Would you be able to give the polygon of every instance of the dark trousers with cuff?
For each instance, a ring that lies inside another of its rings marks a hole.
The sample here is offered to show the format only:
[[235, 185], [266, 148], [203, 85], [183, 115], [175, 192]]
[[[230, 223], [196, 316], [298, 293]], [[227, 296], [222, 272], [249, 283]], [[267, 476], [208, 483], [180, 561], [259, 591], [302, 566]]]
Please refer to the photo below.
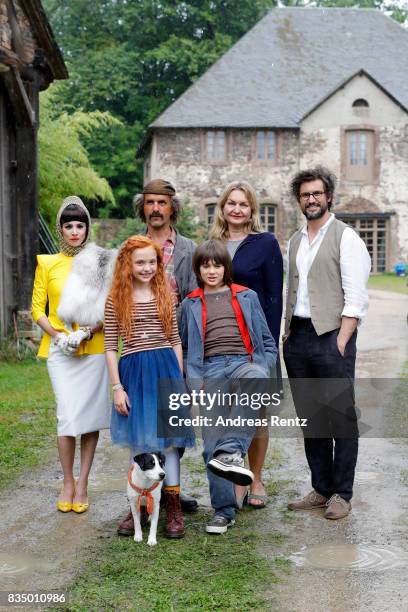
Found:
[[307, 428], [303, 431], [306, 457], [311, 471], [312, 485], [317, 492], [329, 498], [336, 492], [347, 501], [351, 500], [358, 452], [358, 427], [354, 395], [354, 385], [357, 331], [354, 333], [347, 344], [344, 357], [340, 353], [337, 347], [338, 329], [318, 336], [310, 319], [292, 317], [290, 334], [283, 346], [283, 353], [297, 415], [307, 419]]

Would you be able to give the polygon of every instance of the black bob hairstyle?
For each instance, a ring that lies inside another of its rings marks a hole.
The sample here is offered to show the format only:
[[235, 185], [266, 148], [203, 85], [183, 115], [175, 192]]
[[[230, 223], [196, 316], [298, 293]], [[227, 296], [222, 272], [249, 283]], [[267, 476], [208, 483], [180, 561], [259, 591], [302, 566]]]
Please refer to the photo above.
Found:
[[60, 217], [60, 227], [62, 228], [63, 224], [68, 222], [77, 221], [81, 222], [85, 224], [87, 229], [87, 236], [89, 231], [89, 219], [87, 213], [83, 209], [83, 208], [76, 204], [72, 203], [67, 206], [63, 211]]

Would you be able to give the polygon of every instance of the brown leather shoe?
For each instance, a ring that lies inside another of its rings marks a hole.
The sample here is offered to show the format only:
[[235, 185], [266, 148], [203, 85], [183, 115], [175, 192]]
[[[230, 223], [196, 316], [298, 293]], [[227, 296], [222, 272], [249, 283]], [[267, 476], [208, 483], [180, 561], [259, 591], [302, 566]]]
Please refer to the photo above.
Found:
[[185, 531], [183, 516], [181, 511], [180, 496], [179, 494], [171, 491], [162, 491], [165, 497], [166, 515], [166, 526], [165, 535], [169, 538], [180, 538], [184, 537]]
[[288, 503], [287, 507], [291, 510], [312, 510], [316, 508], [320, 508], [325, 507], [329, 499], [313, 490], [307, 495], [301, 499], [292, 501]]
[[[130, 509], [129, 512], [125, 519], [120, 523], [117, 529], [117, 534], [124, 536], [134, 536], [134, 526], [133, 515]], [[141, 508], [141, 528], [146, 527], [148, 523], [148, 517], [146, 509], [143, 505]]]
[[335, 520], [340, 519], [346, 517], [350, 513], [351, 509], [351, 503], [345, 500], [338, 494], [334, 494], [326, 503], [327, 508], [324, 515], [327, 519]]

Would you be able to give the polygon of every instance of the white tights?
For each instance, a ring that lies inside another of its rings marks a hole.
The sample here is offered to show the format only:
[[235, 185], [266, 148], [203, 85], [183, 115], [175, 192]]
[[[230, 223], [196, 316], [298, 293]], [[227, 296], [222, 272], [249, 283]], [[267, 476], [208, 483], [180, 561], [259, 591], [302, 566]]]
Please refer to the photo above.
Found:
[[[180, 458], [178, 448], [172, 447], [162, 451], [165, 456], [166, 460], [164, 468], [166, 473], [166, 476], [164, 482], [164, 486], [178, 486], [180, 483]], [[130, 464], [132, 464], [135, 453], [132, 451], [130, 458]]]

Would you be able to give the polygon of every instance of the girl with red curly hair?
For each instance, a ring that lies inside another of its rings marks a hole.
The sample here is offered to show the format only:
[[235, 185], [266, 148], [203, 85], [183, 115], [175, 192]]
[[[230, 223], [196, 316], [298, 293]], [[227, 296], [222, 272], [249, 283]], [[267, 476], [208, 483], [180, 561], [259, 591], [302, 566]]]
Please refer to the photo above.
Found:
[[[179, 538], [184, 536], [184, 525], [180, 505], [180, 472], [178, 448], [194, 446], [194, 436], [191, 429], [180, 431], [180, 438], [164, 438], [158, 436], [157, 424], [158, 418], [159, 380], [170, 381], [179, 392], [182, 386], [182, 350], [171, 292], [164, 270], [161, 248], [146, 236], [132, 236], [123, 245], [117, 258], [111, 290], [105, 306], [105, 350], [108, 368], [113, 390], [113, 408], [111, 423], [111, 436], [114, 443], [130, 447], [133, 455], [145, 452], [156, 452], [163, 449], [166, 459], [166, 478], [164, 484], [167, 514], [166, 536]], [[121, 357], [118, 365], [117, 356], [120, 338], [122, 343]]]

